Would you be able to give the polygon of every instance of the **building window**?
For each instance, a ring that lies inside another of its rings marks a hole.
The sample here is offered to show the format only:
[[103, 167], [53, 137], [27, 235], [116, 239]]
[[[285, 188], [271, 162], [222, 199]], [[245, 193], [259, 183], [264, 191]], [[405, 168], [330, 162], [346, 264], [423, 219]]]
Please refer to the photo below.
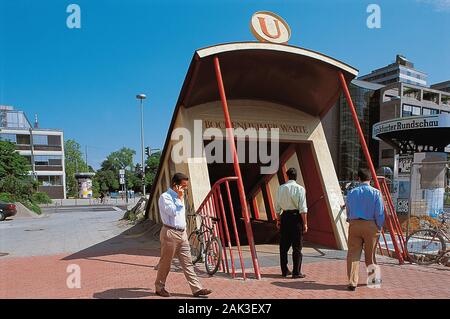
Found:
[[439, 114], [439, 110], [427, 108], [424, 107], [422, 110], [422, 114], [425, 115], [432, 115]]
[[406, 104], [403, 104], [402, 111], [402, 117], [418, 116], [421, 115], [421, 108], [419, 107]]
[[40, 185], [45, 186], [62, 186], [62, 176], [38, 176], [38, 181]]
[[16, 140], [17, 138], [17, 144], [22, 145], [30, 145], [30, 135], [17, 135]]
[[36, 145], [48, 145], [48, 136], [44, 135], [33, 135], [33, 144]]
[[446, 111], [441, 111], [441, 114], [450, 114], [450, 112]]
[[382, 159], [388, 159], [393, 158], [395, 154], [394, 155], [394, 150], [392, 149], [385, 149], [383, 150], [382, 151]]
[[0, 134], [0, 140], [3, 141], [8, 141], [13, 143], [17, 143], [17, 139], [16, 134], [13, 134], [4, 133]]
[[27, 129], [31, 127], [23, 112], [17, 111], [0, 111], [0, 119], [1, 125], [2, 127], [13, 128], [21, 128], [21, 129], [25, 128]]
[[37, 166], [62, 166], [62, 156], [43, 156], [39, 155], [34, 157], [36, 167]]

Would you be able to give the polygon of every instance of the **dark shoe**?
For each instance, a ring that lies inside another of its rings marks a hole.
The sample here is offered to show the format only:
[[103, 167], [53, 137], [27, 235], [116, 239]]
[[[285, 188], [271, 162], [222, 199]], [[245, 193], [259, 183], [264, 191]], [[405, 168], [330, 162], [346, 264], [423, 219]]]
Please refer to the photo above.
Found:
[[287, 273], [282, 273], [282, 277], [292, 276], [290, 275], [292, 275], [292, 272], [288, 270]]
[[163, 288], [164, 289], [159, 290], [161, 291], [156, 291], [156, 294], [162, 297], [171, 297], [171, 295], [168, 291]]
[[194, 297], [204, 296], [208, 295], [212, 293], [212, 290], [206, 289], [202, 289], [198, 291], [194, 293], [193, 292]]
[[347, 288], [349, 291], [355, 291], [356, 289], [356, 287], [354, 286], [349, 285]]
[[292, 275], [292, 279], [300, 279], [298, 278], [302, 279], [306, 277], [306, 275], [304, 274], [299, 274], [297, 275]]

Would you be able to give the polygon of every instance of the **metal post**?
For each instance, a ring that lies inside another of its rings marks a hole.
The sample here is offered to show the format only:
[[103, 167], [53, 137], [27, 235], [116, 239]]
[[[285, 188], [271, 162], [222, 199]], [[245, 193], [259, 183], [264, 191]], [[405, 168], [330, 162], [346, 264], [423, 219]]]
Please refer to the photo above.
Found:
[[85, 152], [86, 164], [86, 172], [89, 172], [88, 159], [88, 148], [86, 144], [85, 148]]
[[227, 136], [233, 157], [233, 164], [235, 173], [238, 179], [237, 183], [242, 211], [249, 245], [256, 278], [261, 280], [261, 276], [259, 268], [253, 234], [251, 226], [244, 187], [241, 173], [239, 165], [239, 161], [234, 138], [233, 128], [231, 123], [225, 91], [218, 57], [214, 56], [214, 61], [216, 77], [218, 85], [226, 124]]
[[30, 135], [30, 144], [31, 156], [32, 172], [33, 178], [34, 180], [38, 180], [35, 165], [34, 147], [33, 136], [33, 132], [32, 128], [29, 129]]
[[144, 198], [146, 195], [145, 176], [144, 154], [144, 114], [143, 103], [143, 99], [139, 100], [141, 101], [141, 168], [143, 172], [142, 182], [143, 188], [143, 192]]
[[[381, 191], [381, 189], [376, 172], [375, 168], [373, 164], [369, 150], [366, 142], [364, 136], [351, 96], [343, 73], [340, 70], [338, 73], [340, 82], [343, 90], [352, 115], [352, 118], [356, 128], [365, 157], [370, 169], [374, 183], [376, 188]], [[390, 228], [391, 232], [391, 237], [395, 250], [397, 253], [400, 265], [404, 263], [402, 253], [399, 248], [391, 223], [390, 218], [387, 218]]]

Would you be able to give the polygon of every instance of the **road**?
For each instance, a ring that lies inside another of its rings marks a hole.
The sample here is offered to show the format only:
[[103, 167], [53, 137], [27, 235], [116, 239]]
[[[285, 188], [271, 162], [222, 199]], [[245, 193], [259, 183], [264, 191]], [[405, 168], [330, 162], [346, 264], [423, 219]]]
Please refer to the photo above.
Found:
[[126, 223], [118, 221], [124, 215], [123, 211], [111, 206], [103, 207], [67, 207], [55, 209], [43, 209], [43, 217], [35, 218], [20, 218], [10, 219], [0, 223], [0, 253], [4, 256], [8, 257], [41, 256], [76, 252], [92, 246], [114, 237], [118, 235], [129, 227]]

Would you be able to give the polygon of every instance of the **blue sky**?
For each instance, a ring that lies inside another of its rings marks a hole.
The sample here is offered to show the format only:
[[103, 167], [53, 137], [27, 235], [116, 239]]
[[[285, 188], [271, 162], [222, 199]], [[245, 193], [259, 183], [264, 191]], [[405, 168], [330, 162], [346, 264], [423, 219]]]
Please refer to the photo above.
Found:
[[[38, 113], [41, 127], [64, 129], [66, 139], [72, 138], [88, 149], [90, 164], [97, 168], [107, 154], [124, 146], [137, 150], [137, 161], [140, 157], [140, 114], [135, 95], [141, 91], [149, 96], [145, 103], [145, 144], [154, 148], [162, 147], [179, 92], [194, 51], [198, 48], [226, 42], [255, 41], [249, 29], [249, 22], [253, 12], [267, 10], [279, 14], [288, 22], [292, 30], [290, 44], [315, 50], [339, 59], [359, 69], [361, 74], [393, 62], [397, 53], [403, 54], [416, 64], [416, 68], [429, 74], [429, 83], [450, 80], [450, 43], [448, 39], [450, 15], [450, 0], [332, 0], [283, 1], [207, 0], [198, 1], [102, 0], [41, 0], [37, 1], [15, 0], [0, 0], [0, 104], [13, 105], [26, 112], [30, 120]], [[381, 6], [382, 29], [367, 29], [367, 6], [373, 2]], [[66, 7], [74, 2], [81, 7], [81, 29], [68, 29]]]

